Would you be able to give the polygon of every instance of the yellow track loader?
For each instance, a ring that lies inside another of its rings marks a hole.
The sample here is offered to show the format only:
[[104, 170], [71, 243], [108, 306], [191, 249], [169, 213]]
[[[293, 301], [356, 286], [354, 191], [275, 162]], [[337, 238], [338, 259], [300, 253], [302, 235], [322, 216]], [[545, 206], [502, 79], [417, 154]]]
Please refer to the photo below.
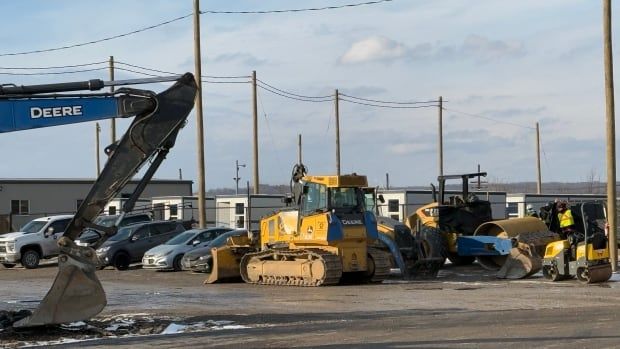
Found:
[[226, 246], [212, 249], [213, 270], [206, 282], [210, 283], [226, 278], [239, 276], [248, 283], [277, 285], [314, 286], [337, 284], [343, 279], [352, 282], [382, 282], [390, 273], [389, 254], [371, 246], [378, 237], [375, 213], [366, 210], [363, 188], [368, 186], [366, 177], [355, 174], [336, 176], [307, 176], [305, 167], [301, 164], [294, 167], [291, 183], [295, 208], [281, 210], [261, 219], [259, 233], [246, 238], [229, 240]]

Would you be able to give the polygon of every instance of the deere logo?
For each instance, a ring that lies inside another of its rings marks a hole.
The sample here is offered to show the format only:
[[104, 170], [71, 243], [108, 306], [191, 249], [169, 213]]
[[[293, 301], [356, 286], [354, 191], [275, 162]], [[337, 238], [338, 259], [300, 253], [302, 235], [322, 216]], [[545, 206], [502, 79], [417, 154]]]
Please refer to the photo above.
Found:
[[361, 225], [363, 224], [362, 220], [358, 219], [349, 220], [343, 219], [342, 222], [343, 225]]
[[31, 119], [48, 118], [70, 116], [79, 116], [83, 115], [82, 106], [80, 105], [73, 106], [49, 107], [41, 108], [43, 107], [30, 107], [30, 115]]

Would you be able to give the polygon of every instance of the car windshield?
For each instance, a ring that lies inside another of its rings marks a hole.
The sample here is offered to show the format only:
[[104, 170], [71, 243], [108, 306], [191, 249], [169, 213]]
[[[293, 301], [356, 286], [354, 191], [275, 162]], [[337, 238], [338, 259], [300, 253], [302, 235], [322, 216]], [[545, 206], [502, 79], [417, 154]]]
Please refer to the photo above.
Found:
[[239, 236], [246, 233], [244, 232], [246, 231], [233, 231], [221, 235], [219, 236], [210, 243], [209, 246], [216, 247], [220, 247], [224, 245], [229, 237], [232, 236]]
[[21, 232], [30, 233], [35, 233], [39, 231], [44, 227], [47, 222], [45, 221], [32, 221], [24, 225], [20, 230]]
[[113, 226], [116, 221], [119, 218], [116, 216], [100, 216], [93, 222], [96, 224], [102, 226], [109, 227]]
[[116, 234], [109, 238], [109, 241], [119, 241], [127, 239], [132, 232], [134, 231], [136, 227], [125, 227], [127, 228], [122, 228], [118, 230], [117, 234]]
[[196, 235], [196, 231], [186, 231], [181, 234], [176, 236], [164, 243], [166, 245], [178, 245], [186, 243], [187, 241], [191, 239]]

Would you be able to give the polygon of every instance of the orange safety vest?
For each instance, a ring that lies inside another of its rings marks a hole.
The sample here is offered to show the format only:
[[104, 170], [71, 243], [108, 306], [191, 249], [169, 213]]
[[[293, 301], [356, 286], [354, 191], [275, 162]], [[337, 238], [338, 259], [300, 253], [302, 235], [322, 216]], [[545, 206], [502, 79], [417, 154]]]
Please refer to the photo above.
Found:
[[558, 217], [560, 224], [560, 228], [564, 228], [572, 226], [575, 224], [574, 221], [571, 210], [570, 209], [566, 209], [563, 213], [558, 213]]

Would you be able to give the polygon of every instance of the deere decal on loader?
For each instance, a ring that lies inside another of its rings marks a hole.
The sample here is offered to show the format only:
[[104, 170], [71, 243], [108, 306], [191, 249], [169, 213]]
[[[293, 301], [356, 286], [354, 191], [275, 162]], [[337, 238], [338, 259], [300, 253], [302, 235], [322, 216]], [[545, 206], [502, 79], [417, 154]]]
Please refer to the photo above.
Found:
[[371, 246], [378, 237], [376, 216], [365, 208], [363, 187], [367, 187], [367, 178], [356, 174], [336, 176], [307, 176], [305, 167], [300, 164], [294, 167], [291, 182], [294, 203], [297, 207], [277, 212], [261, 220], [259, 234], [246, 238], [230, 239], [225, 247], [212, 249], [213, 270], [206, 282], [210, 283], [226, 278], [240, 276], [247, 283], [304, 286], [316, 286], [338, 284], [343, 277], [352, 282], [382, 282], [390, 273], [389, 254]]

